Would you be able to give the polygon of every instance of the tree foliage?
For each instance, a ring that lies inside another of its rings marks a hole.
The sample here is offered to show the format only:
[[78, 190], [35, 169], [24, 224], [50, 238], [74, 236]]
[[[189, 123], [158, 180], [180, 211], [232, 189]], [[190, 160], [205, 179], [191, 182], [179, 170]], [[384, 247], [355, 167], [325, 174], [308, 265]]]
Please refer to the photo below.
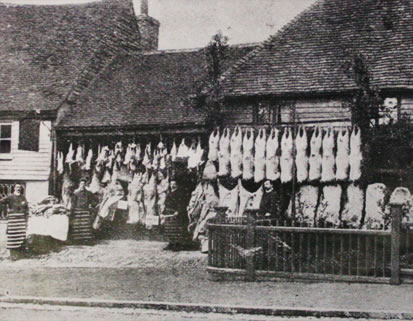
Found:
[[205, 98], [203, 102], [203, 108], [205, 108], [208, 116], [208, 123], [212, 126], [218, 126], [221, 124], [223, 117], [223, 96], [219, 80], [224, 71], [224, 64], [228, 56], [228, 37], [224, 36], [220, 31], [214, 35], [208, 45], [204, 49], [205, 60], [204, 71], [207, 76], [202, 87], [207, 89]]
[[379, 116], [379, 109], [383, 101], [380, 95], [380, 90], [374, 86], [371, 85], [371, 77], [365, 57], [361, 53], [356, 53], [351, 55], [344, 65], [345, 72], [349, 77], [353, 79], [356, 84], [357, 88], [353, 96], [347, 102], [352, 114], [352, 123], [357, 125], [361, 128], [363, 132], [367, 132], [371, 126], [372, 121], [377, 123]]
[[[411, 177], [400, 170], [409, 170], [413, 168], [413, 127], [410, 118], [406, 115], [398, 113], [398, 119], [391, 119], [391, 114], [388, 115], [383, 103], [385, 95], [380, 89], [372, 85], [372, 79], [368, 67], [367, 59], [360, 54], [354, 54], [346, 63], [345, 68], [347, 75], [355, 81], [357, 88], [352, 97], [347, 101], [352, 113], [352, 120], [353, 124], [357, 125], [362, 129], [363, 151], [364, 158], [363, 171], [363, 177], [364, 183], [382, 182], [389, 186], [394, 187], [402, 185], [411, 187], [409, 182]], [[384, 123], [379, 121], [387, 117], [390, 121]]]

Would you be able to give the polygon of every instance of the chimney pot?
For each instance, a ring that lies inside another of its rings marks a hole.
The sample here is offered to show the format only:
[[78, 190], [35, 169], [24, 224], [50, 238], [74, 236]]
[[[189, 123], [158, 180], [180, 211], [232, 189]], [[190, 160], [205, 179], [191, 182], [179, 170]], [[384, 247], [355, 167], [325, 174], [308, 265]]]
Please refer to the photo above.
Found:
[[141, 0], [141, 15], [148, 15], [148, 0]]

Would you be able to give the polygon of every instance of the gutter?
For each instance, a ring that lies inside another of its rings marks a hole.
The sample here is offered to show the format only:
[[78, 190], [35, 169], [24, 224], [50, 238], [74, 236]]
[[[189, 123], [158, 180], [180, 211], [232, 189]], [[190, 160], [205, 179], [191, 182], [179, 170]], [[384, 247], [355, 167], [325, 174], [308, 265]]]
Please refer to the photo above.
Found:
[[96, 300], [90, 299], [33, 297], [18, 296], [5, 296], [0, 298], [0, 306], [5, 303], [18, 304], [29, 304], [59, 306], [69, 306], [93, 308], [128, 309], [143, 309], [184, 312], [207, 313], [216, 313], [232, 315], [239, 314], [292, 317], [338, 318], [358, 318], [378, 320], [398, 319], [409, 320], [413, 320], [413, 311], [362, 310], [349, 309], [336, 309], [332, 308], [328, 309], [297, 307], [263, 306], [237, 306], [218, 304], [203, 304], [145, 301]]
[[55, 109], [51, 110], [35, 110], [19, 111], [1, 110], [0, 113], [0, 118], [4, 120], [7, 119], [13, 120], [20, 119], [28, 119], [49, 120], [55, 120], [57, 115], [57, 111], [58, 110]]
[[207, 132], [205, 123], [179, 123], [181, 124], [167, 125], [151, 125], [129, 126], [96, 126], [74, 127], [67, 127], [59, 126], [55, 128], [58, 134], [62, 136], [84, 136], [89, 135], [93, 136], [116, 135], [143, 135], [166, 134], [193, 133], [203, 133]]

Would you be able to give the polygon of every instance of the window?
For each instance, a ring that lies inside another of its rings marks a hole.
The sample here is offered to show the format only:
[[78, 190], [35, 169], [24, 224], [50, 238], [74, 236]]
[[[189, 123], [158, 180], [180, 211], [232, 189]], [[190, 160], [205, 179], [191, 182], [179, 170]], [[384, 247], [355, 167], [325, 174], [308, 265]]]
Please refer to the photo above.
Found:
[[272, 123], [273, 125], [280, 124], [281, 122], [281, 106], [279, 105], [275, 105], [272, 110]]
[[271, 113], [269, 104], [266, 102], [259, 102], [257, 106], [256, 105], [255, 116], [255, 123], [258, 124], [270, 124], [271, 122]]
[[295, 115], [295, 101], [287, 100], [282, 100], [277, 102], [277, 104], [279, 112], [279, 123], [290, 123], [294, 122], [294, 117], [296, 122], [297, 120], [297, 115]]
[[280, 110], [279, 106], [275, 105], [271, 105], [268, 101], [261, 101], [255, 106], [254, 115], [254, 120], [255, 124], [261, 125], [265, 125], [278, 124], [280, 121]]
[[380, 106], [379, 111], [379, 124], [384, 124], [395, 123], [399, 120], [400, 116], [400, 105], [397, 97], [388, 97], [386, 98], [385, 98], [382, 105]]
[[7, 154], [11, 153], [11, 124], [0, 124], [0, 154]]

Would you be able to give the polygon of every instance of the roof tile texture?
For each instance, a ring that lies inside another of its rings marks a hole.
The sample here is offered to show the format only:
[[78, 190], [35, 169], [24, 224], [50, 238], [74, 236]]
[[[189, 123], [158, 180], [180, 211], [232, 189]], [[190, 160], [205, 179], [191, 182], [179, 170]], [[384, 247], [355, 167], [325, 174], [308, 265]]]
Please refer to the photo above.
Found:
[[378, 0], [320, 0], [299, 15], [276, 34], [234, 66], [223, 77], [222, 83], [226, 96], [257, 95], [275, 95], [345, 91], [356, 87], [352, 78], [346, 74], [344, 66], [352, 54], [360, 54], [364, 56], [371, 74], [372, 84], [382, 88], [405, 87], [412, 87], [413, 81], [413, 14], [413, 4], [411, 0], [394, 0], [390, 1]]

